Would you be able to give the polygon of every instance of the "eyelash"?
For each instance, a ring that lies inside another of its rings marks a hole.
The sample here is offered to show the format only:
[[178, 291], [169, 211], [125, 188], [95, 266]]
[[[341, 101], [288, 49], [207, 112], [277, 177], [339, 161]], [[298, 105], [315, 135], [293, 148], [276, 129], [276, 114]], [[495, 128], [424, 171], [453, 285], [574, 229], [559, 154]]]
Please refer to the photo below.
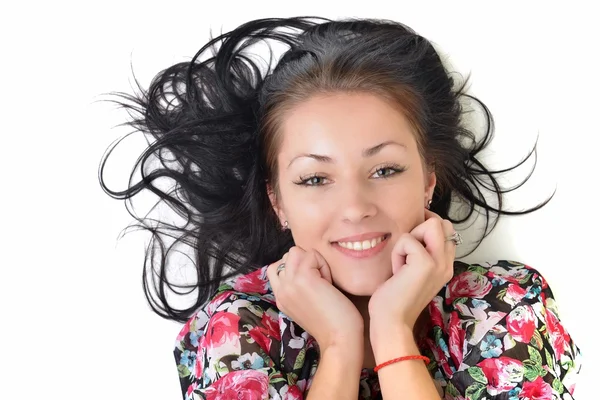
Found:
[[[406, 171], [406, 167], [403, 167], [397, 164], [389, 164], [378, 167], [373, 175], [378, 172], [384, 170], [390, 170], [393, 172], [386, 175], [380, 175], [377, 179], [387, 179], [405, 171]], [[323, 176], [318, 174], [313, 174], [303, 177], [299, 177], [299, 180], [294, 182], [296, 184], [302, 186], [310, 186], [308, 187], [317, 186], [323, 186], [323, 184], [309, 184], [310, 181], [314, 179], [327, 179]]]

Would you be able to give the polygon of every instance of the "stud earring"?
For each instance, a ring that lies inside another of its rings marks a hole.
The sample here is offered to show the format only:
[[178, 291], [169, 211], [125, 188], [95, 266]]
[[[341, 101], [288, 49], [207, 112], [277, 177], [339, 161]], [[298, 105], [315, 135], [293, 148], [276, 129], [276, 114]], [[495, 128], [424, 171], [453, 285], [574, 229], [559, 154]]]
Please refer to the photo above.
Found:
[[284, 231], [289, 229], [289, 224], [287, 220], [285, 221], [284, 222], [282, 226], [282, 230]]
[[427, 209], [431, 209], [430, 208], [432, 201], [433, 200], [429, 199], [426, 206]]

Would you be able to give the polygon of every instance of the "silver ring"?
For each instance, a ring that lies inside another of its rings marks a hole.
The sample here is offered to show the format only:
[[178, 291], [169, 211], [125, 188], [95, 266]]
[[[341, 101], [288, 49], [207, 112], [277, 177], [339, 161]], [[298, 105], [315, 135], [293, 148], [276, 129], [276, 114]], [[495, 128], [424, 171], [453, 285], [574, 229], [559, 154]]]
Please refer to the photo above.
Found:
[[453, 234], [446, 238], [446, 241], [453, 241], [456, 246], [457, 244], [457, 246], [463, 243], [463, 241], [462, 237], [459, 232], [454, 232]]
[[285, 263], [281, 263], [277, 268], [276, 271], [276, 273], [279, 277], [280, 272], [284, 270], [285, 268]]

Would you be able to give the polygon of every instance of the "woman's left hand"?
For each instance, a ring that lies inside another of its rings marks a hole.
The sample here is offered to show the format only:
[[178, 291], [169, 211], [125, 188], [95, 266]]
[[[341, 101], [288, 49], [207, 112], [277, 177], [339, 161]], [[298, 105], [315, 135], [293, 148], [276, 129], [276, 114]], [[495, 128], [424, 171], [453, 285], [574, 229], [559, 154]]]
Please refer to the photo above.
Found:
[[369, 302], [370, 325], [372, 330], [377, 327], [388, 332], [390, 328], [395, 328], [394, 323], [399, 328], [408, 328], [412, 330], [419, 315], [448, 281], [452, 278], [456, 244], [451, 240], [445, 240], [455, 232], [451, 222], [430, 211], [425, 208], [425, 221], [416, 227], [412, 231], [401, 236], [394, 246], [391, 256], [393, 275], [376, 290]]

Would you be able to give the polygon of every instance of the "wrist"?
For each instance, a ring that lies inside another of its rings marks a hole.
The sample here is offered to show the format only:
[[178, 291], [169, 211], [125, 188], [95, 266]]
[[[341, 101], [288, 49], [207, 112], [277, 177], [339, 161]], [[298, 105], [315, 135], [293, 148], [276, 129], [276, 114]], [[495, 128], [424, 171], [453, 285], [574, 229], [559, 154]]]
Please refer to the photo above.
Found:
[[376, 327], [372, 327], [370, 334], [371, 345], [375, 359], [377, 364], [388, 361], [394, 358], [419, 354], [419, 350], [414, 339], [412, 328], [406, 325], [389, 325], [386, 327], [381, 325]]
[[336, 361], [334, 363], [350, 370], [355, 369], [361, 371], [364, 357], [363, 347], [364, 345], [364, 339], [362, 340], [339, 342], [320, 349], [320, 364], [326, 360]]
[[391, 338], [398, 338], [413, 337], [414, 326], [404, 322], [396, 322], [398, 321], [390, 322], [390, 318], [372, 318], [369, 325], [369, 335], [371, 342], [381, 340], [388, 340]]
[[330, 347], [337, 348], [346, 349], [351, 348], [355, 348], [355, 346], [360, 346], [359, 348], [363, 349], [365, 331], [363, 325], [354, 329], [348, 329], [344, 331], [335, 333], [331, 332], [325, 343], [319, 343], [323, 350]]

